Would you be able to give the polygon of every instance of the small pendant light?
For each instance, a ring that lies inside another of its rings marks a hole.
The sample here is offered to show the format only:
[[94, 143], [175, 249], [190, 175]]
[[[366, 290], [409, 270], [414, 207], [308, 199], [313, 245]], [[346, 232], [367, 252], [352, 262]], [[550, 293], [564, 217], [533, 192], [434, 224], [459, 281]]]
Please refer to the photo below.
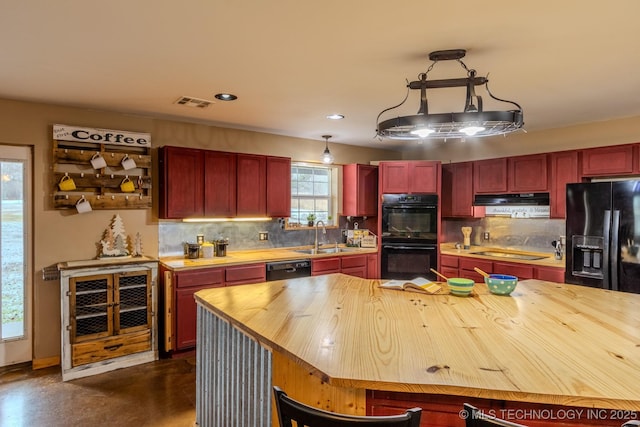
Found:
[[334, 160], [334, 158], [330, 151], [328, 147], [328, 141], [330, 137], [331, 139], [331, 135], [323, 135], [322, 138], [324, 138], [326, 142], [325, 149], [322, 156], [322, 162], [325, 164], [332, 164]]

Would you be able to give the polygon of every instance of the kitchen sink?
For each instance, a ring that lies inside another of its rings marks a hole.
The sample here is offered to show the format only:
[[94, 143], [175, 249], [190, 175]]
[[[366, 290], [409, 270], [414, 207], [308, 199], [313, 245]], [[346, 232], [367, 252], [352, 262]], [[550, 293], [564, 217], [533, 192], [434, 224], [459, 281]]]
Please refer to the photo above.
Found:
[[498, 251], [492, 250], [494, 251], [489, 251], [471, 252], [471, 254], [486, 256], [506, 258], [510, 259], [527, 260], [538, 260], [547, 258], [550, 256], [532, 255], [525, 254], [506, 252]]

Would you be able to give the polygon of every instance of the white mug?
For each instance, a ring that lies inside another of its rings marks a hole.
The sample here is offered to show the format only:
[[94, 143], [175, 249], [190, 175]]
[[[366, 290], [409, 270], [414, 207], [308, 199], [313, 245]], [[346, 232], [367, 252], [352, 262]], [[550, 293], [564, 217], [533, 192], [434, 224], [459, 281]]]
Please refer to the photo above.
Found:
[[137, 166], [134, 160], [127, 155], [126, 153], [121, 162], [121, 164], [124, 170], [129, 170], [135, 168]]
[[91, 205], [88, 200], [86, 200], [83, 195], [78, 201], [77, 201], [75, 206], [76, 208], [78, 213], [86, 213], [92, 211], [92, 209]]
[[92, 156], [91, 161], [92, 166], [94, 169], [98, 169], [105, 168], [107, 165], [105, 159], [103, 158], [99, 152], [97, 152]]

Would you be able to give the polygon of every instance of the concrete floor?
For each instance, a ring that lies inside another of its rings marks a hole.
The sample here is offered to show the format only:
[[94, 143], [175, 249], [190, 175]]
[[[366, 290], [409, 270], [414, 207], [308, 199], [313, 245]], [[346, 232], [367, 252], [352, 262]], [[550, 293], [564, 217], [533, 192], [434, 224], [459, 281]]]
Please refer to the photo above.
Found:
[[128, 426], [191, 427], [195, 426], [195, 357], [177, 359], [166, 359], [62, 383], [60, 368], [54, 367], [33, 371], [29, 364], [0, 369], [0, 427], [77, 426]]

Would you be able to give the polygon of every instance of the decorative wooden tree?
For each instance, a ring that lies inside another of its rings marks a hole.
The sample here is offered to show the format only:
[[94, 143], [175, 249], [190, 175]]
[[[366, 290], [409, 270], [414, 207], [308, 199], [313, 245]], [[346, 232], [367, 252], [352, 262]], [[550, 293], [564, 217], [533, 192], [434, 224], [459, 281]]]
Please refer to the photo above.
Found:
[[127, 238], [123, 221], [117, 213], [112, 220], [111, 226], [105, 230], [104, 237], [100, 242], [102, 249], [101, 253], [99, 256], [100, 258], [107, 257], [125, 257], [130, 255], [127, 246]]
[[135, 238], [133, 242], [132, 255], [138, 257], [143, 256], [142, 243], [141, 235], [138, 231], [135, 236]]

